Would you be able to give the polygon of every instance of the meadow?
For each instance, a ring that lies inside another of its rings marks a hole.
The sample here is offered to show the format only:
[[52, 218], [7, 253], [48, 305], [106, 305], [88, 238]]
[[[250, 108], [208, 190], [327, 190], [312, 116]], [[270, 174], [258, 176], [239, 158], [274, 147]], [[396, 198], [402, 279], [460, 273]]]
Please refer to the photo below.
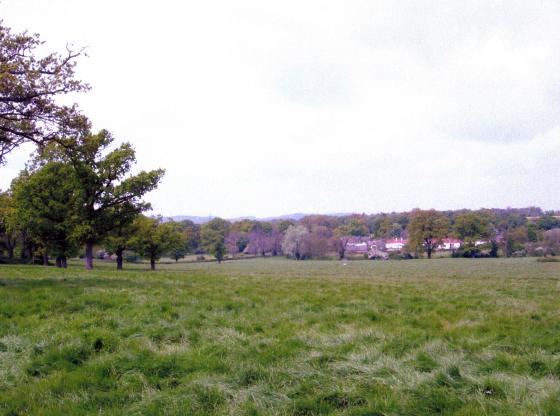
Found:
[[124, 265], [130, 269], [117, 273], [113, 265], [97, 263], [97, 269], [86, 273], [78, 263], [65, 270], [35, 266], [0, 266], [0, 414], [9, 415], [355, 415], [560, 415], [560, 262], [538, 262], [533, 258], [511, 259], [444, 259], [376, 262], [372, 261], [291, 261], [279, 257], [217, 263], [161, 264], [156, 272], [146, 271], [147, 265]]

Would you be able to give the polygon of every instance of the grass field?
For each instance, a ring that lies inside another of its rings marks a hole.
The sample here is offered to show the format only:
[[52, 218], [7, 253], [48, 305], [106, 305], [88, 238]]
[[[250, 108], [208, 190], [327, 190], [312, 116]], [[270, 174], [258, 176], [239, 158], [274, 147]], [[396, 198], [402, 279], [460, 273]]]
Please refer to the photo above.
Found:
[[29, 266], [0, 266], [0, 414], [71, 415], [75, 414], [264, 415], [560, 415], [560, 263], [542, 263], [529, 259], [449, 259], [375, 262], [293, 261], [282, 259], [259, 259], [221, 263], [161, 265], [160, 271], [131, 270], [118, 273], [107, 264], [90, 273], [75, 265], [67, 270]]

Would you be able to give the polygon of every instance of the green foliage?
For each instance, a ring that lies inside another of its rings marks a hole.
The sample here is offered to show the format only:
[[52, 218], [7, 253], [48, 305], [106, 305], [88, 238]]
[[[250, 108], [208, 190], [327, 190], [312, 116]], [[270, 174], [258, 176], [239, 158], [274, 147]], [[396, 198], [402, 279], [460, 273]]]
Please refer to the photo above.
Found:
[[91, 258], [93, 244], [101, 241], [113, 230], [129, 223], [141, 212], [151, 207], [141, 199], [146, 193], [156, 188], [164, 173], [164, 170], [142, 171], [135, 175], [127, 175], [135, 161], [135, 153], [130, 143], [123, 143], [113, 150], [107, 150], [115, 140], [108, 131], [103, 130], [96, 134], [92, 134], [88, 131], [58, 140], [57, 144], [43, 149], [36, 162], [51, 161], [60, 161], [72, 167], [76, 185], [76, 225], [72, 231], [76, 240], [86, 244], [87, 267], [92, 267]]
[[555, 228], [560, 228], [560, 218], [558, 218], [552, 214], [547, 213], [539, 218], [537, 221], [537, 225], [539, 229], [544, 230], [549, 230]]
[[410, 248], [420, 251], [426, 250], [428, 254], [428, 258], [431, 258], [431, 252], [435, 249], [442, 238], [446, 236], [449, 230], [449, 219], [442, 214], [432, 209], [426, 211], [418, 210], [414, 210], [411, 215], [411, 220], [408, 227], [409, 239], [409, 244]]
[[86, 90], [90, 87], [74, 78], [75, 59], [82, 53], [68, 50], [66, 56], [53, 53], [38, 57], [42, 43], [38, 35], [31, 35], [26, 32], [14, 33], [0, 21], [0, 83], [1, 89], [0, 112], [0, 165], [4, 163], [4, 155], [25, 142], [32, 142], [36, 144], [44, 144], [54, 139], [61, 129], [80, 126], [87, 127], [89, 122], [79, 114], [76, 106], [60, 106], [55, 100], [58, 96]]
[[290, 226], [295, 225], [295, 222], [291, 220], [281, 220], [279, 221], [278, 222], [278, 228], [280, 232], [284, 234]]
[[8, 259], [13, 259], [17, 241], [17, 228], [15, 225], [13, 220], [11, 220], [14, 215], [13, 197], [10, 192], [0, 192], [0, 258], [3, 258], [3, 251], [6, 250]]
[[463, 240], [466, 244], [473, 245], [476, 240], [491, 238], [492, 232], [490, 222], [486, 216], [471, 212], [466, 213], [460, 214], [455, 218], [454, 230], [458, 237]]
[[201, 244], [204, 249], [215, 257], [220, 263], [226, 253], [225, 238], [228, 233], [230, 225], [229, 222], [220, 218], [214, 218], [214, 219], [206, 223], [201, 226]]
[[11, 219], [14, 228], [26, 231], [28, 237], [49, 254], [65, 259], [77, 253], [77, 247], [72, 235], [76, 225], [76, 207], [79, 202], [76, 198], [76, 189], [78, 185], [72, 167], [60, 162], [50, 162], [31, 172], [23, 171], [12, 184], [13, 200], [13, 207]]
[[343, 224], [339, 227], [340, 231], [345, 235], [358, 236], [366, 236], [369, 232], [366, 221], [365, 216], [361, 215], [353, 215], [346, 218]]
[[188, 253], [193, 253], [199, 248], [200, 244], [200, 225], [196, 224], [189, 220], [185, 220], [178, 223], [184, 235], [186, 251]]
[[140, 255], [150, 260], [152, 269], [155, 269], [155, 262], [160, 259], [162, 255], [171, 251], [180, 246], [184, 246], [184, 241], [180, 230], [175, 223], [162, 223], [159, 218], [150, 218], [143, 216], [138, 216], [134, 223], [135, 231], [129, 242], [130, 247], [134, 248]]

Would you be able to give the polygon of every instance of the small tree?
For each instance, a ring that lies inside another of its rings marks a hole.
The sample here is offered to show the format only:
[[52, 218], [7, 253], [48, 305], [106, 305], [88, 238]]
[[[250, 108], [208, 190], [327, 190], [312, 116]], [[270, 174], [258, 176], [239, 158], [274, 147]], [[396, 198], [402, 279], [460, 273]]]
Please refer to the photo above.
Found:
[[282, 250], [285, 255], [300, 260], [306, 258], [309, 254], [308, 240], [309, 232], [306, 227], [299, 225], [292, 225], [287, 229], [282, 246]]
[[478, 255], [479, 249], [476, 245], [477, 240], [488, 240], [492, 235], [492, 228], [488, 216], [482, 213], [470, 212], [466, 212], [456, 216], [454, 227], [455, 234], [465, 243], [465, 256], [474, 256]]
[[331, 245], [337, 253], [340, 260], [345, 258], [347, 246], [351, 238], [349, 234], [349, 230], [346, 226], [342, 226], [336, 228], [333, 233], [334, 234], [331, 240]]
[[214, 245], [210, 248], [209, 252], [217, 259], [218, 263], [220, 264], [223, 259], [226, 252], [226, 248], [224, 242], [222, 241], [216, 241]]
[[202, 225], [201, 230], [201, 240], [202, 246], [207, 252], [211, 254], [217, 259], [219, 263], [223, 260], [226, 251], [225, 240], [229, 230], [229, 222], [220, 218], [214, 218], [214, 219]]
[[185, 234], [182, 227], [180, 223], [174, 222], [169, 222], [168, 224], [175, 229], [176, 233], [181, 236], [179, 238], [175, 238], [173, 243], [169, 247], [168, 255], [172, 258], [177, 262], [180, 259], [184, 258], [187, 253], [188, 253], [187, 246], [188, 243], [185, 237]]
[[432, 209], [430, 210], [414, 210], [411, 215], [411, 220], [408, 229], [410, 247], [421, 251], [425, 249], [430, 260], [431, 255], [443, 237], [447, 234], [449, 226], [449, 220], [444, 215]]
[[250, 254], [259, 255], [265, 257], [268, 252], [272, 251], [273, 241], [273, 227], [271, 223], [265, 222], [254, 222], [253, 228], [248, 235], [249, 241], [247, 249]]
[[226, 249], [230, 256], [235, 256], [244, 251], [249, 243], [249, 238], [246, 232], [236, 231], [230, 231], [227, 236], [225, 240]]
[[135, 218], [125, 216], [120, 218], [122, 221], [111, 230], [105, 239], [103, 244], [106, 251], [110, 254], [115, 254], [117, 258], [116, 260], [117, 270], [123, 270], [123, 253], [132, 247], [131, 239], [135, 236], [138, 231], [136, 225], [133, 221]]
[[19, 228], [26, 231], [27, 235], [37, 243], [43, 254], [43, 261], [46, 266], [49, 253], [55, 255], [57, 267], [66, 267], [68, 257], [76, 253], [76, 244], [72, 237], [75, 226], [75, 189], [76, 185], [71, 166], [58, 162], [50, 162], [32, 172], [24, 171], [12, 184], [14, 205], [13, 220]]
[[554, 255], [560, 255], [560, 228], [554, 228], [544, 232], [543, 246], [543, 253], [545, 256], [549, 254]]
[[185, 244], [187, 253], [192, 253], [199, 248], [200, 244], [200, 225], [196, 224], [192, 221], [188, 220], [182, 220], [179, 224], [185, 238]]
[[160, 259], [162, 255], [182, 242], [182, 236], [179, 230], [172, 223], [161, 223], [160, 219], [149, 218], [141, 215], [133, 222], [136, 229], [135, 234], [130, 241], [130, 246], [134, 248], [140, 255], [150, 260], [150, 266], [151, 270], [155, 270], [155, 262]]

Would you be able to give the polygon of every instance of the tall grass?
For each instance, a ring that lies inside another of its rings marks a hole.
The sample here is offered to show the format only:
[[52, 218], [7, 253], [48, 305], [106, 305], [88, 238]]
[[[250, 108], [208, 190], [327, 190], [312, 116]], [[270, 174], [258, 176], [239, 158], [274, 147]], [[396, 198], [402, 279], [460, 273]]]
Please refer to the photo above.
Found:
[[449, 259], [377, 262], [291, 261], [280, 259], [256, 259], [228, 263], [160, 265], [162, 270], [150, 273], [143, 270], [144, 264], [118, 274], [109, 264], [89, 273], [76, 266], [66, 270], [28, 266], [0, 266], [0, 414], [82, 414], [319, 415], [560, 415], [560, 263], [540, 263], [532, 259]]

